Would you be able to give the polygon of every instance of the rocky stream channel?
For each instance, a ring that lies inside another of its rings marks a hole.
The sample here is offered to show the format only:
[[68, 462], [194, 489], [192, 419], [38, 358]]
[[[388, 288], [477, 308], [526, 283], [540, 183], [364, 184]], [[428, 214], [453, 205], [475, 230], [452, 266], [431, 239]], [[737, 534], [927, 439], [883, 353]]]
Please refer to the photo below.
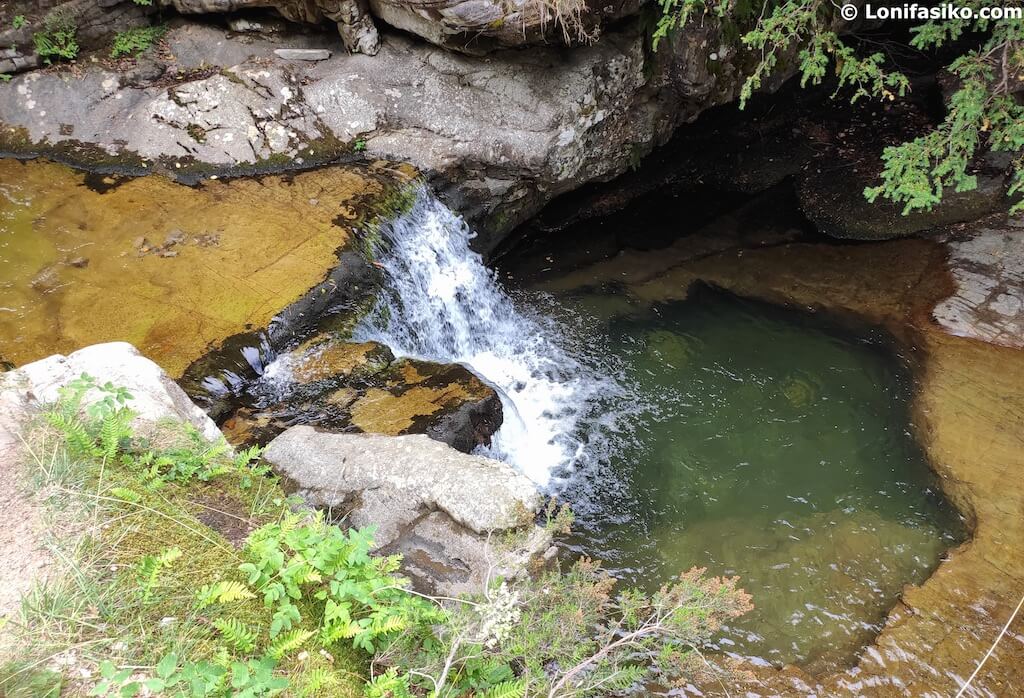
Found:
[[[134, 60], [80, 59], [73, 67], [41, 67], [18, 29], [0, 30], [0, 72], [16, 73], [0, 92], [0, 488], [14, 490], [18, 428], [27, 413], [82, 370], [133, 388], [149, 417], [176, 416], [237, 447], [258, 444], [292, 490], [349, 525], [379, 524], [378, 549], [401, 554], [418, 589], [447, 595], [469, 590], [495, 565], [511, 576], [588, 554], [626, 582], [650, 589], [693, 565], [742, 578], [756, 611], [722, 632], [713, 650], [739, 662], [730, 684], [689, 685], [685, 695], [953, 695], [977, 666], [1024, 593], [1024, 220], [1004, 213], [1005, 162], [979, 163], [980, 188], [912, 217], [860, 197], [880, 145], [906, 136], [929, 117], [923, 103], [848, 109], [776, 79], [746, 113], [730, 107], [742, 75], [725, 26], [700, 26], [653, 57], [642, 40], [643, 14], [633, 3], [614, 3], [583, 18], [606, 29], [596, 44], [551, 41], [546, 22], [525, 12], [512, 27], [484, 21], [493, 3], [161, 1], [154, 5], [70, 0], [36, 6], [0, 1], [0, 19], [58, 9], [81, 12], [84, 46], [163, 6], [170, 19], [160, 48]], [[967, 696], [1010, 696], [1024, 687], [1024, 638], [1018, 622], [974, 678]], [[548, 495], [570, 504], [577, 516], [573, 533], [553, 539], [533, 519]], [[0, 498], [0, 544], [16, 548], [31, 531], [31, 517]], [[495, 562], [485, 545], [493, 531], [521, 530], [520, 545]], [[0, 575], [5, 590], [23, 590], [36, 569], [12, 561]]]

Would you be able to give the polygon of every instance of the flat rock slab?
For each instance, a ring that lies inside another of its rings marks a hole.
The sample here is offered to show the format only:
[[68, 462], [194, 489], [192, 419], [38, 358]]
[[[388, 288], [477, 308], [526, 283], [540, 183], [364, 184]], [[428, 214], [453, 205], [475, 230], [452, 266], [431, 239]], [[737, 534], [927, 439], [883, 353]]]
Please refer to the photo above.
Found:
[[978, 230], [965, 239], [951, 241], [948, 246], [950, 252], [949, 267], [957, 287], [954, 293], [935, 307], [933, 314], [937, 322], [952, 334], [1010, 347], [1024, 348], [1024, 216], [1011, 220], [1006, 227]]
[[309, 49], [283, 48], [274, 50], [274, 54], [278, 57], [285, 60], [312, 61], [321, 61], [329, 59], [332, 55], [330, 51], [325, 49]]
[[541, 498], [531, 481], [506, 464], [480, 456], [465, 454], [423, 435], [393, 437], [370, 434], [338, 434], [318, 431], [309, 426], [297, 426], [289, 429], [273, 440], [264, 453], [264, 458], [313, 506], [343, 508], [363, 491], [386, 490], [413, 506], [443, 511], [456, 522], [478, 533], [508, 529], [523, 525], [523, 514], [537, 511]]

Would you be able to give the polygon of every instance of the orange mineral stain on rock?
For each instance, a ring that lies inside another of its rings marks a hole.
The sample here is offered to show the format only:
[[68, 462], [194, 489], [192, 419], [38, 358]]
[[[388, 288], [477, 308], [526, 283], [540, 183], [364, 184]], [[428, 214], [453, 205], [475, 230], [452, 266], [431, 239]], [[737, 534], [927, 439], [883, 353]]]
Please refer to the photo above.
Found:
[[423, 418], [442, 412], [452, 411], [464, 405], [495, 398], [493, 391], [468, 370], [458, 365], [446, 365], [405, 359], [393, 364], [388, 373], [386, 389], [372, 388], [350, 406], [351, 424], [364, 432], [397, 435], [405, 433]]

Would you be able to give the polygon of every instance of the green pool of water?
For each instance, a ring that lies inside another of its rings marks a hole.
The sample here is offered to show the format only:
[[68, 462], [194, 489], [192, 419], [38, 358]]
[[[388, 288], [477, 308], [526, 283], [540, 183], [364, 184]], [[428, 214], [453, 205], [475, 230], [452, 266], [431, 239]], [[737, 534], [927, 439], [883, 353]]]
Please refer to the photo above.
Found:
[[719, 649], [776, 663], [793, 662], [824, 670], [848, 663], [876, 633], [904, 584], [922, 582], [938, 563], [943, 552], [963, 538], [959, 519], [940, 493], [923, 454], [912, 436], [909, 409], [913, 380], [884, 334], [840, 328], [811, 315], [746, 301], [705, 289], [683, 302], [642, 307], [627, 306], [620, 292], [577, 294], [565, 301], [606, 315], [608, 351], [623, 361], [625, 378], [645, 406], [631, 418], [631, 437], [618, 439], [602, 472], [579, 477], [566, 495], [579, 514], [570, 550], [601, 559], [618, 577], [651, 587], [692, 566], [708, 567], [711, 573], [741, 576], [741, 584], [754, 598], [756, 609], [726, 632]]

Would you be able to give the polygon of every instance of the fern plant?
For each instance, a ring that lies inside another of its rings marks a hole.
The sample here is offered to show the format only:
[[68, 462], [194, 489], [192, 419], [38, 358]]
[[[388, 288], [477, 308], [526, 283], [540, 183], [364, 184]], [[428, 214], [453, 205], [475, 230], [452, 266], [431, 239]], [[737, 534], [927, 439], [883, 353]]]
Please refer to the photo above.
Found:
[[[112, 461], [120, 454], [129, 448], [132, 435], [131, 421], [135, 415], [127, 406], [132, 397], [128, 391], [109, 382], [100, 385], [94, 377], [84, 373], [60, 389], [58, 402], [44, 414], [46, 420], [62, 434], [71, 453], [76, 456], [106, 461]], [[99, 394], [98, 399], [84, 405], [85, 398], [92, 390]]]
[[148, 50], [151, 46], [162, 38], [167, 31], [167, 27], [163, 25], [131, 28], [115, 35], [111, 51], [111, 57], [116, 59], [125, 56], [137, 56]]
[[231, 649], [244, 654], [250, 652], [256, 647], [257, 633], [235, 618], [218, 618], [213, 621], [213, 625], [218, 631]]
[[72, 60], [78, 55], [79, 47], [77, 40], [77, 27], [73, 19], [68, 15], [59, 13], [52, 13], [45, 19], [43, 30], [32, 35], [36, 53], [48, 64], [55, 60]]
[[160, 573], [172, 564], [182, 556], [181, 548], [173, 547], [165, 550], [156, 555], [147, 555], [143, 557], [139, 564], [138, 574], [143, 595], [143, 601], [149, 601], [152, 597], [154, 589], [158, 586]]
[[373, 531], [369, 529], [343, 531], [324, 522], [322, 513], [317, 513], [309, 522], [296, 514], [287, 515], [279, 522], [267, 525], [251, 535], [244, 550], [248, 561], [238, 568], [246, 576], [248, 586], [262, 596], [265, 605], [274, 611], [268, 634], [273, 638], [304, 620], [300, 604], [309, 609], [318, 628], [319, 640], [325, 647], [346, 640], [355, 647], [373, 654], [376, 641], [394, 634], [436, 612], [434, 605], [405, 592], [409, 581], [396, 575], [399, 557], [374, 557], [370, 555]]

